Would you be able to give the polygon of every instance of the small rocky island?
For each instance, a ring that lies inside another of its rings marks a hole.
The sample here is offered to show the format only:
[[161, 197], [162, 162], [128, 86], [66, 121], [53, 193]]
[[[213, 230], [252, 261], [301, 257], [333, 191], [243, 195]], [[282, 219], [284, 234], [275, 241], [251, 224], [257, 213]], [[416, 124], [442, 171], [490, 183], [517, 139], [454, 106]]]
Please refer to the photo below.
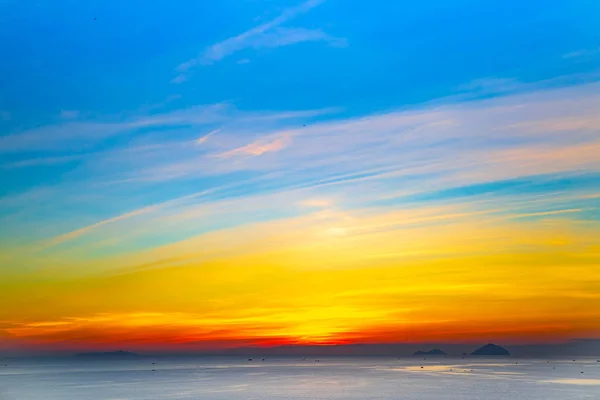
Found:
[[119, 350], [120, 351], [106, 352], [93, 352], [76, 354], [75, 357], [87, 359], [134, 359], [143, 357], [136, 353]]
[[470, 354], [476, 356], [510, 356], [510, 353], [504, 348], [500, 346], [491, 343], [477, 349]]
[[420, 350], [414, 353], [413, 356], [444, 356], [447, 354], [446, 353], [439, 349], [431, 349], [433, 350], [425, 351]]

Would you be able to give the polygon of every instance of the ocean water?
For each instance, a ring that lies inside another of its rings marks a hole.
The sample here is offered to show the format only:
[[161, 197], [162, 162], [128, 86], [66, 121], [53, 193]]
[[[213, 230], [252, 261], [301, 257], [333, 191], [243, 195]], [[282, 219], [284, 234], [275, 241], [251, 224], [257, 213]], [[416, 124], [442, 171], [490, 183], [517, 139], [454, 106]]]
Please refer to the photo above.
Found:
[[151, 399], [256, 400], [334, 399], [473, 400], [511, 399], [516, 400], [600, 400], [600, 363], [595, 359], [575, 360], [521, 360], [513, 358], [475, 359], [378, 359], [356, 358], [322, 359], [318, 362], [314, 359], [255, 359], [251, 362], [246, 359], [145, 359], [118, 361], [52, 361], [10, 360], [8, 366], [0, 365], [0, 400], [54, 399], [59, 400], [116, 400]]

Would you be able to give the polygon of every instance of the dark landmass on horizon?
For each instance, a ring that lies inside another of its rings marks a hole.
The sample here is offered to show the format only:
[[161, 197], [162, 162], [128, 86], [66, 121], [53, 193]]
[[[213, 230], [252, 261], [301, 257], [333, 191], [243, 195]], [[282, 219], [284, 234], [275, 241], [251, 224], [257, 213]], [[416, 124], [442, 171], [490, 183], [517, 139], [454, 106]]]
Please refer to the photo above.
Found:
[[[368, 357], [412, 357], [414, 353], [425, 348], [443, 350], [450, 357], [474, 357], [469, 355], [483, 345], [479, 343], [427, 343], [376, 343], [333, 345], [289, 345], [273, 347], [266, 347], [250, 346], [226, 349], [203, 350], [195, 349], [190, 345], [189, 350], [179, 349], [170, 350], [165, 348], [147, 349], [138, 349], [133, 347], [129, 350], [136, 352], [134, 357], [144, 357], [148, 356], [157, 357], [163, 356], [184, 357], [209, 357], [213, 356], [250, 357], [343, 357], [347, 356]], [[495, 342], [500, 344], [514, 357], [544, 358], [549, 357], [600, 357], [600, 339], [579, 339], [567, 342], [550, 344], [504, 344], [500, 341]], [[17, 352], [16, 350], [10, 353], [4, 352], [0, 353], [0, 357], [24, 356], [37, 357], [73, 357], [73, 351], [38, 352], [26, 351]], [[116, 352], [95, 352], [91, 347], [88, 354], [110, 354]], [[110, 356], [91, 356], [86, 358], [100, 357], [104, 359], [119, 358], [115, 355]], [[85, 356], [78, 357], [86, 360]]]
[[494, 344], [490, 343], [477, 349], [470, 354], [473, 356], [510, 356], [510, 352], [504, 348]]
[[446, 356], [447, 354], [443, 351], [439, 349], [436, 348], [428, 351], [424, 351], [420, 350], [414, 353], [413, 352], [413, 356]]
[[[480, 348], [484, 344], [472, 343], [461, 344], [451, 343], [367, 343], [363, 344], [331, 345], [290, 345], [266, 348], [262, 347], [245, 347], [216, 351], [199, 351], [194, 353], [205, 355], [257, 356], [261, 355], [270, 356], [312, 356], [316, 357], [337, 356], [411, 357], [414, 353], [424, 348], [442, 349], [450, 357], [460, 357], [465, 356], [469, 357], [472, 352]], [[596, 357], [600, 356], [600, 339], [581, 339], [563, 343], [547, 344], [526, 344], [502, 345], [510, 354], [516, 357]], [[181, 352], [176, 352], [181, 355], [186, 355]]]

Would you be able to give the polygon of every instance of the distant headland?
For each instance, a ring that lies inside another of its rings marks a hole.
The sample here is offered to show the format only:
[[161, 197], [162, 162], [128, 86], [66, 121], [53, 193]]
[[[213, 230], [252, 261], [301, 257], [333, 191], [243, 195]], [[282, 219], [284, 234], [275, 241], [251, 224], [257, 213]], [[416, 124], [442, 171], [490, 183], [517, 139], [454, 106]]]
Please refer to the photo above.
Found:
[[428, 351], [424, 351], [420, 350], [414, 353], [413, 356], [446, 356], [446, 354], [445, 352], [441, 350], [436, 348]]
[[[273, 347], [242, 347], [222, 350], [193, 353], [187, 352], [185, 354], [175, 353], [171, 355], [190, 357], [202, 355], [207, 356], [243, 356], [250, 357], [259, 353], [263, 356], [299, 356], [303, 357], [310, 356], [320, 357], [353, 356], [409, 356], [431, 357], [456, 356], [462, 354], [463, 358], [467, 356], [510, 356], [511, 352], [498, 345], [489, 343], [469, 353], [465, 351], [466, 345], [447, 344], [444, 348], [431, 345], [430, 350], [420, 349], [413, 344], [406, 345], [398, 344], [357, 344], [322, 346], [297, 346], [293, 345]], [[150, 356], [122, 350], [105, 352], [89, 352], [76, 354], [71, 357], [89, 360], [121, 360], [142, 359]]]
[[494, 344], [490, 343], [486, 345], [477, 349], [470, 354], [476, 356], [510, 356], [510, 353], [504, 348]]

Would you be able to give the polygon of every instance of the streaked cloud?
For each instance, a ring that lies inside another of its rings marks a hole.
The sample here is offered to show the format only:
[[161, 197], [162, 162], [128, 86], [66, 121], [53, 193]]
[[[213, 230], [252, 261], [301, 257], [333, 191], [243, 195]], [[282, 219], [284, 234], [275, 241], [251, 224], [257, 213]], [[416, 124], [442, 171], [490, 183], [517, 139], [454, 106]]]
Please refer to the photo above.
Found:
[[75, 119], [79, 116], [80, 112], [77, 110], [61, 110], [60, 114], [60, 118], [65, 119]]
[[[355, 207], [374, 201], [393, 201], [421, 193], [485, 182], [495, 182], [530, 176], [593, 173], [600, 171], [597, 111], [600, 107], [597, 83], [517, 94], [487, 100], [442, 104], [409, 110], [344, 119], [338, 118], [328, 110], [249, 113], [222, 106], [200, 107], [132, 119], [124, 124], [123, 129], [160, 127], [166, 135], [153, 136], [139, 144], [96, 154], [86, 154], [78, 168], [81, 173], [115, 181], [115, 190], [127, 192], [127, 187], [117, 183], [142, 185], [153, 184], [170, 185], [186, 179], [202, 179], [240, 173], [247, 174], [244, 179], [227, 182], [223, 196], [242, 199], [235, 207], [243, 211], [251, 203], [253, 212], [261, 216], [263, 205], [281, 201], [296, 204], [298, 200], [269, 200], [248, 195], [273, 192], [308, 198], [345, 198]], [[81, 228], [74, 227], [65, 234], [56, 233], [57, 243], [62, 243], [133, 216], [153, 216], [174, 198], [166, 197], [155, 203], [144, 201], [137, 211], [131, 208], [116, 216], [106, 215], [100, 222]], [[163, 124], [184, 124], [192, 127], [187, 137], [173, 141]], [[46, 160], [28, 159], [17, 161], [13, 167], [50, 162], [67, 161], [59, 158]], [[34, 203], [45, 208], [53, 206], [49, 199], [43, 202], [36, 198], [29, 203], [17, 203], [31, 211]], [[62, 206], [69, 199], [55, 197], [56, 207]], [[206, 127], [209, 132], [198, 138], [197, 127]], [[84, 180], [73, 187], [84, 188], [92, 183]], [[186, 206], [173, 214], [191, 212]], [[233, 203], [223, 202], [223, 208], [234, 207]], [[212, 191], [206, 198], [212, 205]], [[98, 124], [109, 130], [114, 127]], [[322, 121], [310, 119], [325, 117]]]
[[[499, 164], [520, 161], [525, 174], [544, 174], [574, 168], [577, 163], [588, 168], [595, 164], [594, 150], [598, 143], [596, 114], [600, 106], [599, 98], [594, 93], [597, 83], [574, 88], [544, 90], [489, 100], [441, 105], [423, 109], [310, 124], [306, 126], [294, 125], [273, 130], [238, 146], [244, 133], [233, 130], [220, 135], [221, 144], [230, 142], [235, 146], [220, 153], [224, 157], [270, 153], [276, 155], [266, 160], [259, 157], [249, 158], [239, 163], [218, 164], [209, 154], [203, 156], [191, 155], [188, 162], [178, 156], [178, 173], [182, 175], [220, 173], [237, 170], [276, 171], [281, 174], [304, 168], [327, 167], [321, 171], [334, 175], [360, 170], [393, 169], [398, 173], [408, 168], [435, 171], [437, 165], [447, 164], [456, 172], [479, 164], [479, 170], [486, 168], [499, 179], [514, 176], [515, 170], [500, 168]], [[167, 167], [154, 166], [154, 176], [161, 176]], [[570, 167], [561, 167], [555, 162], [558, 157], [562, 163], [575, 163]], [[457, 156], [457, 162], [449, 162]]]
[[237, 156], [258, 156], [270, 152], [276, 152], [284, 148], [289, 141], [289, 137], [284, 135], [275, 138], [271, 138], [264, 140], [256, 141], [245, 146], [225, 152], [219, 155], [219, 157], [227, 158]]
[[176, 84], [180, 84], [185, 82], [189, 79], [188, 78], [185, 74], [180, 74], [171, 80], [171, 83]]
[[145, 207], [123, 214], [98, 222], [53, 238], [41, 244], [40, 248], [41, 250], [58, 245], [67, 241], [75, 239], [99, 227], [116, 222], [152, 212], [173, 204], [200, 197], [201, 197], [214, 191], [212, 190], [206, 190], [166, 201], [164, 202]]
[[199, 145], [205, 143], [211, 136], [216, 134], [220, 132], [220, 129], [216, 129], [199, 138], [194, 142]]
[[583, 49], [567, 53], [562, 56], [563, 58], [568, 59], [575, 59], [582, 60], [594, 57], [598, 55], [600, 55], [600, 47], [596, 48], [586, 49]]
[[312, 199], [307, 199], [303, 201], [300, 203], [302, 206], [309, 207], [322, 208], [329, 207], [333, 205], [332, 201], [326, 199], [310, 198]]
[[[288, 27], [280, 27], [285, 23], [293, 19], [297, 16], [307, 12], [321, 4], [325, 0], [309, 0], [295, 7], [286, 9], [278, 17], [254, 27], [249, 30], [208, 47], [199, 57], [187, 61], [176, 67], [179, 74], [172, 82], [181, 83], [187, 80], [186, 72], [199, 65], [210, 65], [232, 55], [237, 52], [250, 48], [254, 49], [283, 47], [304, 42], [323, 41], [334, 47], [343, 47], [347, 45], [346, 39], [334, 37], [318, 29], [312, 29]], [[245, 63], [249, 59], [244, 59], [240, 61]]]
[[289, 120], [303, 118], [310, 118], [334, 112], [336, 109], [272, 112], [245, 112], [225, 103], [198, 106], [167, 112], [157, 112], [126, 117], [109, 116], [88, 122], [67, 122], [28, 129], [10, 133], [0, 137], [0, 152], [9, 153], [41, 151], [78, 151], [85, 150], [114, 137], [131, 135], [142, 130], [148, 131], [153, 129], [157, 130], [174, 129], [185, 127], [199, 128], [221, 123], [239, 123], [248, 122]]
[[269, 48], [282, 47], [304, 42], [319, 41], [325, 41], [330, 45], [336, 47], [345, 47], [347, 43], [346, 39], [341, 38], [337, 38], [327, 34], [321, 30], [314, 29], [294, 28], [275, 28], [272, 32], [263, 34], [247, 44], [248, 47], [257, 48]]
[[459, 87], [460, 90], [472, 93], [473, 92], [480, 94], [498, 94], [517, 91], [524, 88], [524, 84], [514, 79], [508, 78], [483, 78], [479, 79], [476, 79], [466, 84]]
[[82, 159], [85, 155], [66, 155], [68, 156], [48, 157], [43, 157], [27, 159], [1, 165], [2, 168], [12, 169], [15, 168], [21, 168], [42, 166], [46, 166], [59, 165], [68, 163]]

